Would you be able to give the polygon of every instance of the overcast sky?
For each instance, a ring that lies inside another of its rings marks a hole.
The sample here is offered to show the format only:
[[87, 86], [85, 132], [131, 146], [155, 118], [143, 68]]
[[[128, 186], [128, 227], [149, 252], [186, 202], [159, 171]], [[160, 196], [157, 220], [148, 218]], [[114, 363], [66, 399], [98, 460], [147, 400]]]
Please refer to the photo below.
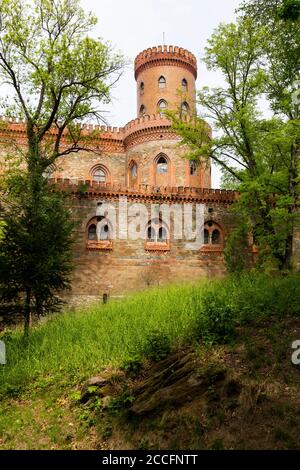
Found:
[[[165, 33], [165, 44], [183, 47], [194, 53], [198, 60], [198, 73], [197, 88], [204, 86], [214, 86], [220, 83], [220, 76], [208, 72], [201, 60], [206, 42], [220, 22], [231, 22], [235, 16], [234, 11], [242, 0], [82, 0], [82, 5], [86, 11], [91, 11], [100, 19], [95, 31], [97, 36], [109, 41], [132, 62], [113, 91], [113, 102], [109, 105], [107, 119], [112, 126], [122, 126], [132, 119], [136, 117], [136, 90], [133, 72], [133, 62], [136, 55], [143, 50], [163, 43], [163, 33]], [[219, 187], [220, 174], [218, 170], [213, 167], [213, 187]]]

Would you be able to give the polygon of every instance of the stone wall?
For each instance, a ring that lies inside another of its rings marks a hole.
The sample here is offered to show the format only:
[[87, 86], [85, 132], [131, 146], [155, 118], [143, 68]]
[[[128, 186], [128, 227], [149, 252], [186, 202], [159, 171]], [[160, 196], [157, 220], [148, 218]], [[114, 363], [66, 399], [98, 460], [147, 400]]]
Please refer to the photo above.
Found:
[[[144, 289], [150, 286], [161, 285], [170, 282], [196, 280], [205, 277], [213, 278], [224, 275], [225, 271], [222, 248], [218, 247], [213, 251], [193, 250], [186, 246], [186, 240], [174, 240], [174, 215], [171, 214], [170, 232], [171, 238], [169, 251], [146, 251], [145, 246], [145, 240], [114, 239], [112, 250], [88, 250], [87, 245], [87, 224], [96, 214], [98, 202], [109, 203], [115, 208], [118, 218], [119, 212], [119, 202], [115, 200], [109, 200], [101, 198], [75, 198], [70, 202], [76, 223], [76, 240], [74, 254], [74, 262], [75, 268], [72, 281], [71, 301], [76, 304], [87, 300], [102, 299], [104, 292], [112, 297], [121, 296], [126, 293]], [[227, 205], [209, 203], [205, 205], [205, 221], [212, 220], [219, 224], [225, 239], [234, 224], [234, 217]], [[148, 209], [150, 214], [150, 203], [145, 203]], [[128, 201], [128, 209], [134, 202]]]

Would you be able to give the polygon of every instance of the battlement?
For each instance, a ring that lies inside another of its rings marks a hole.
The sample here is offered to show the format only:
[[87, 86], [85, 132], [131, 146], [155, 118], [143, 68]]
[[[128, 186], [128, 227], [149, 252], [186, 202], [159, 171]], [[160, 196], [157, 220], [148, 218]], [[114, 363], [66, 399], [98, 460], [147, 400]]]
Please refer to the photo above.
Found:
[[64, 191], [70, 194], [88, 197], [96, 197], [101, 196], [113, 198], [117, 197], [126, 196], [130, 199], [137, 200], [158, 200], [162, 199], [166, 202], [182, 201], [187, 202], [196, 201], [200, 203], [216, 203], [231, 204], [238, 199], [239, 193], [233, 190], [186, 187], [160, 187], [144, 184], [139, 185], [136, 189], [129, 188], [120, 184], [112, 184], [94, 181], [89, 179], [85, 180], [73, 179], [53, 178], [48, 181], [59, 190]]
[[145, 115], [142, 117], [134, 119], [127, 123], [124, 128], [125, 132], [129, 131], [134, 128], [139, 128], [145, 126], [150, 123], [157, 121], [160, 121], [159, 124], [166, 124], [171, 125], [170, 121], [165, 117], [162, 115], [158, 113], [159, 114]]
[[138, 55], [135, 60], [135, 80], [141, 71], [145, 68], [151, 66], [160, 66], [164, 64], [173, 64], [180, 65], [185, 67], [193, 73], [196, 80], [197, 76], [197, 61], [195, 56], [189, 51], [183, 48], [177, 46], [169, 45], [170, 46], [164, 45], [165, 46], [160, 46], [149, 48], [145, 50]]
[[[92, 124], [88, 124], [80, 124], [80, 128], [88, 133], [98, 132], [102, 134], [113, 134], [117, 138], [122, 138], [123, 133], [125, 128], [114, 127], [102, 125]], [[0, 116], [0, 131], [11, 131], [9, 132], [18, 131], [25, 131], [26, 122], [22, 120], [15, 117], [10, 117]], [[49, 133], [55, 134], [58, 130], [54, 127], [52, 127]]]

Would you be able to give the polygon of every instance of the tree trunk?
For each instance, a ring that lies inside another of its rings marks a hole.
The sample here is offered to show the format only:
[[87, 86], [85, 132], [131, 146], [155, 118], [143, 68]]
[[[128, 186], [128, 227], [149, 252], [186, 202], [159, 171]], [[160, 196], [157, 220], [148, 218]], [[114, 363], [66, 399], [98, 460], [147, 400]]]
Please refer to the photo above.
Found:
[[290, 271], [292, 268], [293, 247], [293, 234], [288, 234], [286, 241], [286, 245], [285, 254], [283, 262], [283, 270], [288, 271]]
[[26, 290], [26, 295], [24, 313], [24, 336], [27, 337], [28, 337], [29, 333], [29, 330], [31, 326], [32, 321], [31, 312], [31, 290], [32, 289], [28, 288]]

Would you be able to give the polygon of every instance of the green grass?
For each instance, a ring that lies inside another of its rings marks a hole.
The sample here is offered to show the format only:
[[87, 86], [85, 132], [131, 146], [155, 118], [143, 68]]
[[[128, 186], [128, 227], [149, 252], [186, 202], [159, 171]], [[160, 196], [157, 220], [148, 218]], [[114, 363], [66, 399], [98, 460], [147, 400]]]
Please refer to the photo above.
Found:
[[237, 325], [266, 319], [271, 316], [300, 315], [300, 275], [274, 278], [256, 275], [194, 284], [173, 285], [136, 294], [122, 301], [113, 301], [106, 305], [99, 304], [73, 312], [67, 312], [53, 316], [31, 330], [28, 345], [24, 343], [21, 329], [0, 335], [7, 347], [7, 364], [0, 367], [0, 393], [16, 394], [26, 386], [47, 386], [58, 380], [67, 380], [76, 383], [108, 366], [118, 367], [133, 354], [144, 349], [148, 338], [161, 332], [168, 340], [172, 346], [184, 345], [196, 339], [222, 343], [230, 340]]
[[153, 290], [135, 295], [125, 300], [112, 302], [106, 305], [99, 304], [71, 313], [66, 312], [47, 319], [45, 323], [33, 328], [30, 334], [29, 344], [25, 345], [22, 336], [22, 330], [3, 335], [7, 350], [7, 365], [0, 368], [0, 391], [9, 388], [16, 388], [30, 383], [33, 379], [38, 377], [46, 382], [51, 380], [51, 376], [67, 374], [75, 379], [82, 378], [97, 372], [108, 365], [118, 365], [125, 360], [129, 353], [139, 348], [149, 334], [155, 331], [160, 331], [169, 337], [173, 345], [187, 340], [192, 329], [196, 311], [200, 303], [203, 284], [195, 289], [192, 285], [174, 286]]
[[[42, 449], [99, 448], [99, 442], [106, 448], [106, 440], [114, 439], [112, 429], [117, 425], [117, 437], [125, 425], [121, 418], [119, 429], [119, 412], [115, 415], [99, 413], [94, 402], [83, 404], [78, 403], [81, 382], [106, 368], [114, 369], [122, 366], [127, 371], [127, 379], [139, 374], [141, 361], [146, 357], [156, 361], [168, 353], [170, 347], [185, 347], [190, 344], [201, 353], [201, 362], [229, 361], [226, 366], [237, 372], [236, 365], [243, 364], [239, 371], [242, 380], [257, 381], [259, 387], [265, 383], [266, 374], [274, 374], [274, 390], [278, 391], [278, 382], [284, 391], [287, 384], [292, 394], [285, 399], [289, 403], [293, 403], [298, 372], [290, 362], [292, 340], [297, 337], [300, 314], [300, 275], [273, 278], [255, 274], [238, 278], [234, 277], [216, 281], [203, 281], [191, 284], [172, 285], [136, 294], [121, 301], [112, 301], [106, 305], [98, 304], [73, 312], [69, 311], [48, 318], [31, 329], [28, 344], [24, 342], [22, 329], [8, 330], [0, 334], [7, 347], [7, 364], [0, 367], [0, 449]], [[185, 447], [203, 445], [215, 449], [232, 448], [232, 443], [226, 441], [228, 423], [226, 410], [219, 413], [209, 407], [210, 412], [205, 419], [206, 431], [210, 437], [204, 445], [201, 432], [198, 437], [193, 426], [174, 426], [182, 433], [173, 440], [174, 420], [178, 418], [177, 411], [171, 412], [169, 445], [177, 449], [179, 438]], [[286, 412], [274, 394], [273, 401], [269, 397], [262, 406], [269, 406], [271, 411], [265, 415], [277, 431], [270, 435], [269, 446], [295, 448], [294, 436], [298, 423], [296, 411]], [[159, 431], [161, 442], [165, 443], [165, 424], [160, 431], [150, 418], [148, 431], [142, 428], [137, 431], [126, 422], [124, 438], [127, 446], [127, 432], [137, 443], [134, 448], [156, 448], [156, 436]], [[243, 447], [248, 440], [247, 433], [240, 442], [239, 432], [236, 437], [236, 448]], [[196, 412], [183, 409], [182, 413], [190, 424]], [[239, 363], [229, 360], [230, 353], [238, 348]], [[224, 428], [224, 435], [215, 435], [213, 419], [217, 420], [216, 426]], [[123, 401], [127, 396], [123, 394], [114, 398], [114, 403]], [[250, 420], [249, 436], [254, 435]], [[296, 419], [296, 427], [290, 419]]]

